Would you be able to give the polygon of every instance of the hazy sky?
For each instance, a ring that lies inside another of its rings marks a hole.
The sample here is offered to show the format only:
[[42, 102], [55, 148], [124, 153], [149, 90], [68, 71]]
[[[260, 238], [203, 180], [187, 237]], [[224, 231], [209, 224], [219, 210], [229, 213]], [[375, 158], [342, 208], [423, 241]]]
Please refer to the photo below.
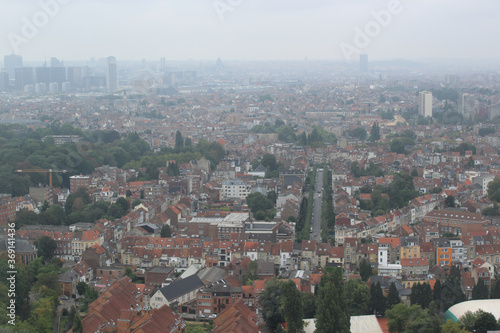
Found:
[[[300, 59], [327, 59], [340, 60], [366, 52], [371, 59], [473, 58], [480, 59], [500, 59], [500, 44], [497, 37], [500, 30], [500, 0], [255, 0], [35, 0], [1, 0], [0, 5], [0, 54], [9, 54], [13, 49], [27, 60], [39, 60], [53, 56], [66, 60], [86, 60], [93, 56], [98, 57], [113, 55], [120, 59], [142, 59], [154, 60], [164, 57], [168, 60], [208, 60], [217, 58], [251, 60]], [[387, 11], [390, 6], [394, 7], [391, 17], [384, 16], [383, 25], [376, 23], [373, 12]], [[44, 13], [43, 5], [60, 1], [58, 12], [51, 16]], [[38, 31], [26, 29], [38, 19]], [[367, 38], [359, 37], [359, 32], [368, 30], [371, 36]]]

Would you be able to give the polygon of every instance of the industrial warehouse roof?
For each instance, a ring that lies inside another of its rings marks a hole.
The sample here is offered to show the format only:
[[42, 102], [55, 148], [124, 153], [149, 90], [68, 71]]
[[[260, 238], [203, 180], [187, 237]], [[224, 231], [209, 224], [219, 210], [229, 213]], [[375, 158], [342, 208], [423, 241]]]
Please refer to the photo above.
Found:
[[445, 320], [450, 319], [457, 322], [460, 317], [464, 315], [465, 312], [469, 311], [474, 312], [480, 309], [486, 312], [492, 313], [496, 318], [500, 318], [500, 299], [486, 299], [484, 300], [474, 300], [462, 302], [455, 305], [449, 308], [446, 312], [444, 316]]

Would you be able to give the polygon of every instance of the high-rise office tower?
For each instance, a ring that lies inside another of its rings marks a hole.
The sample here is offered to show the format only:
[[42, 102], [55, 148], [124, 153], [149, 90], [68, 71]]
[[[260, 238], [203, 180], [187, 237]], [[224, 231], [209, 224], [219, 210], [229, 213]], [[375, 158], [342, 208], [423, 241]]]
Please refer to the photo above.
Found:
[[72, 88], [78, 88], [82, 87], [82, 67], [68, 67], [67, 70], [67, 79], [69, 83], [70, 83]]
[[13, 54], [9, 55], [4, 56], [4, 66], [5, 70], [9, 75], [12, 79], [15, 75], [15, 69], [18, 68], [23, 67], [23, 60], [22, 56]]
[[458, 113], [462, 115], [464, 120], [475, 120], [476, 114], [476, 101], [475, 96], [468, 93], [463, 93], [459, 95], [458, 104]]
[[106, 80], [107, 90], [111, 92], [116, 91], [118, 87], [118, 76], [117, 69], [116, 58], [112, 56], [111, 56], [107, 58], [106, 65]]
[[431, 92], [425, 91], [423, 91], [419, 93], [419, 115], [421, 115], [425, 117], [432, 117], [432, 99], [433, 97]]
[[62, 83], [66, 81], [66, 69], [63, 67], [51, 67], [50, 70], [50, 77], [51, 83], [57, 83], [60, 90], [62, 87]]
[[161, 57], [160, 60], [160, 71], [165, 71], [166, 68], [166, 64], [165, 57]]
[[360, 72], [364, 73], [368, 72], [368, 55], [366, 54], [361, 54], [360, 57]]
[[64, 67], [64, 61], [61, 61], [55, 57], [51, 57], [51, 67]]
[[33, 85], [34, 83], [33, 67], [20, 67], [15, 69], [15, 86], [16, 90], [21, 91], [23, 91], [25, 86], [28, 85]]
[[51, 81], [51, 68], [49, 67], [36, 67], [35, 70], [35, 83], [44, 83], [48, 85]]
[[0, 92], [9, 90], [9, 74], [6, 72], [0, 72]]

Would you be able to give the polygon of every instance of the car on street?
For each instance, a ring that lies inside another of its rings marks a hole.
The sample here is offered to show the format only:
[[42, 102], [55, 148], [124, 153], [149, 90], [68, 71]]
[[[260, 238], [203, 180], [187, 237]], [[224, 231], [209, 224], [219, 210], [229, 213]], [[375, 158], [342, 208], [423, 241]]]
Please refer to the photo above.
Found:
[[217, 314], [211, 314], [211, 316], [210, 314], [208, 318], [211, 319], [215, 319], [217, 316]]

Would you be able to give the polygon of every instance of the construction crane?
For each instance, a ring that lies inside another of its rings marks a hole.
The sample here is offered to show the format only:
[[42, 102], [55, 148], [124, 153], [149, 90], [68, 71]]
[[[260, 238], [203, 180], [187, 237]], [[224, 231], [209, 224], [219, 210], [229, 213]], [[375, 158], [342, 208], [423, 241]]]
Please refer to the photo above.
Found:
[[49, 175], [49, 186], [53, 187], [52, 186], [52, 173], [65, 173], [68, 171], [66, 170], [62, 170], [44, 169], [19, 169], [14, 171], [17, 173], [48, 173]]

